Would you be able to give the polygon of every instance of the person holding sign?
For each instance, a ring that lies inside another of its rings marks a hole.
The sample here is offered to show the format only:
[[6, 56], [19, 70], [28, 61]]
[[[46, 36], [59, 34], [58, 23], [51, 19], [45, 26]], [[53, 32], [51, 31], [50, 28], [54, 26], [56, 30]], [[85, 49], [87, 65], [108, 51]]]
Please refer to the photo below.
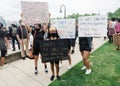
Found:
[[83, 59], [84, 66], [80, 69], [82, 70], [86, 69], [86, 73], [84, 74], [90, 74], [92, 70], [90, 68], [90, 63], [88, 59], [89, 56], [92, 49], [92, 38], [90, 37], [80, 37], [79, 40], [79, 46], [80, 44], [79, 48]]
[[[38, 67], [37, 69], [38, 64], [38, 60], [40, 51], [38, 50], [40, 50], [39, 41], [43, 41], [44, 39], [45, 30], [42, 29], [42, 25], [40, 24], [35, 24], [35, 32], [33, 42], [33, 52], [35, 64], [35, 74], [38, 74]], [[45, 72], [48, 72], [46, 63], [45, 66]]]
[[[61, 79], [59, 75], [59, 59], [58, 61], [50, 62], [51, 66], [52, 75], [50, 79], [52, 82], [54, 80], [55, 76], [54, 66], [55, 64], [56, 72], [56, 76], [58, 80], [62, 80]], [[51, 27], [50, 29], [49, 27], [48, 34], [48, 40], [56, 40], [60, 38], [55, 27]]]

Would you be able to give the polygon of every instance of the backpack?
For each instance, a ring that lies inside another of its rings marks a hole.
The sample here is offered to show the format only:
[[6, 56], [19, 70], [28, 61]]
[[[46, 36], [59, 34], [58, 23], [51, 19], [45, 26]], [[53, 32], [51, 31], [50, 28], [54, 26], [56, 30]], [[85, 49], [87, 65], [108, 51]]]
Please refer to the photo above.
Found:
[[16, 36], [17, 32], [17, 28], [16, 27], [12, 27], [12, 36]]

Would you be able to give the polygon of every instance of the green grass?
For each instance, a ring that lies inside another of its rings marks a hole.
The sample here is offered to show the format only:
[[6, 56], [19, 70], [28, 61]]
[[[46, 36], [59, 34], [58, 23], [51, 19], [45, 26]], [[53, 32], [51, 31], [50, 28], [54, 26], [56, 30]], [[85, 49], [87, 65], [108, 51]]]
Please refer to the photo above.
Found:
[[82, 62], [80, 62], [71, 69], [65, 73], [61, 76], [62, 78], [62, 80], [60, 81], [56, 80], [49, 85], [50, 86], [120, 86], [120, 51], [113, 50], [115, 49], [115, 46], [111, 44], [106, 43], [101, 47], [97, 49], [97, 50], [92, 53], [89, 59], [92, 63], [92, 70], [93, 70], [91, 74], [89, 75], [85, 75], [85, 71], [80, 70], [80, 69], [82, 66]]

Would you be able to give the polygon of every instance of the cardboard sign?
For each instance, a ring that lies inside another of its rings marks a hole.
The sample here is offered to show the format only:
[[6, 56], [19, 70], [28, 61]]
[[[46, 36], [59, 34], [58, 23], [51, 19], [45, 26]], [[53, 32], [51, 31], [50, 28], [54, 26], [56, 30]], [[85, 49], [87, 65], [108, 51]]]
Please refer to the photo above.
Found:
[[51, 20], [51, 22], [52, 26], [56, 27], [59, 35], [63, 40], [65, 38], [70, 39], [75, 38], [75, 19], [57, 19], [55, 20]]
[[107, 15], [98, 15], [96, 16], [89, 16], [85, 17], [87, 16], [83, 17], [79, 17], [78, 24], [79, 22], [79, 37], [99, 37], [103, 36], [101, 37], [106, 36], [107, 32]]
[[42, 57], [42, 61], [43, 63], [46, 62], [51, 62], [63, 60], [67, 60], [68, 58], [68, 40], [63, 39], [60, 39], [56, 40], [52, 40], [40, 41], [39, 45], [40, 43], [40, 52]]
[[46, 2], [21, 2], [22, 12], [23, 19], [25, 22], [26, 23], [32, 25], [38, 23], [45, 23], [49, 21], [48, 5], [48, 3]]

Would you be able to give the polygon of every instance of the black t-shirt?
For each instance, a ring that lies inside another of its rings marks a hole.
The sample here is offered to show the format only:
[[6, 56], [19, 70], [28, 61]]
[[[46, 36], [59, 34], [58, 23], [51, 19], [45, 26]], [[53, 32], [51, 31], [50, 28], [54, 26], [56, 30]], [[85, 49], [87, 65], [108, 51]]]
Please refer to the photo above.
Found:
[[6, 48], [4, 38], [7, 37], [7, 32], [0, 30], [0, 50]]
[[43, 29], [42, 31], [36, 32], [34, 38], [33, 48], [35, 49], [39, 49], [39, 41], [43, 41], [44, 39], [44, 33], [45, 33]]

